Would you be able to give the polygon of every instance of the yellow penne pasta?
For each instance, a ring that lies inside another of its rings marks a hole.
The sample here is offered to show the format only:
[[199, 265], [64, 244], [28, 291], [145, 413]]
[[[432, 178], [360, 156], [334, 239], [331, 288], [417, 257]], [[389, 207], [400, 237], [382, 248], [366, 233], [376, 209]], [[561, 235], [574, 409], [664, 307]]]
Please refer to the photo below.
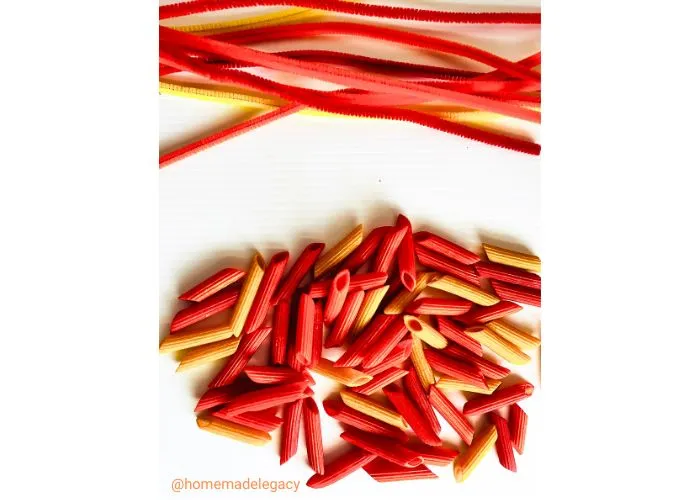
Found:
[[424, 389], [428, 389], [429, 386], [435, 383], [435, 377], [432, 369], [425, 356], [423, 348], [423, 344], [421, 340], [412, 334], [413, 338], [412, 348], [410, 358], [416, 370], [416, 373]]
[[244, 282], [242, 286], [239, 298], [235, 305], [229, 326], [233, 336], [238, 337], [241, 333], [261, 281], [265, 270], [265, 263], [263, 258], [257, 251], [253, 258]]
[[350, 334], [353, 335], [363, 330], [374, 316], [381, 302], [389, 289], [389, 285], [384, 286], [366, 292], [352, 328]]
[[439, 278], [439, 274], [432, 272], [420, 272], [417, 277], [413, 292], [403, 288], [384, 309], [384, 314], [391, 315], [397, 315], [402, 313], [405, 307], [409, 304], [433, 281]]
[[541, 272], [541, 262], [540, 258], [534, 255], [518, 252], [491, 245], [484, 243], [483, 248], [489, 260], [489, 261], [497, 263], [511, 266], [535, 272]]
[[487, 385], [487, 389], [471, 385], [459, 379], [447, 376], [443, 376], [437, 381], [436, 385], [439, 389], [463, 391], [480, 394], [491, 394], [494, 390], [500, 386], [501, 382], [500, 380], [486, 378], [485, 381]]
[[183, 356], [176, 371], [183, 371], [219, 359], [230, 356], [235, 353], [239, 345], [240, 339], [232, 336], [231, 338], [200, 346], [189, 351]]
[[349, 391], [340, 391], [340, 395], [343, 402], [348, 406], [353, 409], [371, 417], [404, 430], [409, 430], [408, 425], [404, 418], [398, 413], [376, 402], [368, 397]]
[[267, 444], [272, 439], [269, 433], [255, 429], [214, 417], [197, 417], [197, 425], [202, 429], [209, 432], [232, 439], [254, 445], [259, 446]]
[[372, 376], [349, 367], [335, 367], [332, 362], [324, 358], [321, 358], [316, 366], [310, 369], [313, 371], [321, 375], [331, 379], [348, 387], [358, 387], [372, 380]]
[[314, 276], [318, 277], [338, 264], [343, 260], [359, 246], [363, 238], [363, 224], [359, 224], [339, 242], [318, 259], [314, 267]]
[[487, 323], [488, 327], [496, 333], [522, 350], [527, 350], [536, 349], [540, 344], [540, 339], [529, 334], [521, 330], [505, 320], [495, 320]]
[[471, 301], [479, 305], [488, 306], [498, 303], [501, 300], [496, 296], [476, 286], [451, 276], [446, 275], [437, 280], [433, 281], [427, 286], [441, 290]]
[[404, 323], [409, 331], [428, 345], [437, 349], [444, 349], [448, 343], [446, 338], [423, 319], [410, 315], [404, 315]]
[[164, 338], [160, 345], [159, 353], [168, 353], [199, 346], [223, 340], [231, 337], [231, 330], [228, 325], [191, 331], [184, 333], [179, 333], [171, 334]]
[[517, 346], [502, 337], [488, 327], [475, 331], [470, 331], [470, 336], [489, 349], [494, 353], [505, 360], [513, 364], [522, 365], [526, 364], [531, 360], [530, 356], [521, 351]]
[[497, 438], [497, 432], [494, 424], [489, 424], [488, 427], [478, 434], [474, 439], [471, 445], [458, 456], [453, 463], [453, 470], [455, 479], [459, 483], [463, 482], [473, 471], [494, 446]]

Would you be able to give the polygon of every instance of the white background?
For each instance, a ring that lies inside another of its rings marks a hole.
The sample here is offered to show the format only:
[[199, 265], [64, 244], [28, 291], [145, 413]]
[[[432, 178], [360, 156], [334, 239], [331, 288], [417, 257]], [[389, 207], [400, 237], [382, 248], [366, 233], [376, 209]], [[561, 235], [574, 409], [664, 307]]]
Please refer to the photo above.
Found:
[[[330, 246], [361, 221], [367, 229], [392, 222], [400, 211], [408, 216], [417, 230], [429, 228], [477, 251], [482, 240], [536, 253], [540, 251], [540, 158], [505, 151], [406, 123], [291, 116], [168, 167], [160, 173], [160, 306], [161, 338], [167, 334], [170, 318], [183, 305], [176, 300], [180, 293], [225, 265], [246, 268], [254, 248], [268, 258], [280, 248], [291, 250], [293, 259], [309, 241], [324, 241]], [[307, 463], [303, 437], [296, 457], [279, 467], [279, 430], [273, 433], [273, 443], [259, 449], [203, 432], [196, 426], [193, 406], [223, 362], [176, 374], [176, 356], [166, 355], [160, 357], [160, 408], [161, 490], [164, 497], [172, 496], [171, 483], [176, 478], [195, 480], [243, 480], [249, 478], [301, 481], [300, 493], [311, 492], [303, 485], [313, 472]], [[452, 467], [429, 467], [442, 477], [437, 480], [386, 485], [375, 482], [361, 471], [317, 494], [347, 497], [379, 493], [462, 494], [475, 498], [534, 496], [537, 476], [538, 437], [541, 421], [538, 392], [522, 405], [531, 418], [526, 454], [517, 457], [519, 471], [516, 475], [500, 467], [494, 450], [465, 484], [455, 484]], [[225, 105], [160, 96], [160, 137], [163, 150], [229, 122], [236, 122], [244, 114]], [[518, 59], [539, 50], [539, 28], [459, 28], [428, 24], [430, 30]], [[349, 37], [336, 42], [332, 48], [443, 65], [426, 54], [418, 55], [382, 45], [361, 44]], [[339, 439], [340, 426], [321, 409], [324, 447], [332, 458], [348, 446]], [[538, 335], [539, 309], [527, 307], [512, 320]], [[539, 387], [539, 358], [535, 351], [531, 365], [511, 369]], [[316, 375], [316, 403], [337, 392], [339, 386]], [[442, 420], [444, 442], [458, 445], [458, 436]], [[187, 491], [180, 494], [189, 498], [210, 497], [228, 493]], [[512, 121], [512, 125], [536, 135], [536, 127]], [[449, 394], [460, 409], [466, 398], [457, 392]], [[252, 363], [264, 364], [267, 342]], [[272, 493], [250, 492], [246, 494], [264, 496]], [[305, 42], [303, 48], [320, 46]]]

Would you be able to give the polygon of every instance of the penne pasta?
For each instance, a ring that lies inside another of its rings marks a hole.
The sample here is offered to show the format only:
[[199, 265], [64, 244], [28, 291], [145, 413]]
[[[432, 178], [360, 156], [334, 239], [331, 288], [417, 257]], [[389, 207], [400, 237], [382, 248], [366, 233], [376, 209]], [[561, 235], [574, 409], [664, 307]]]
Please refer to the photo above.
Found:
[[332, 281], [329, 290], [328, 296], [325, 307], [324, 316], [324, 322], [327, 324], [331, 324], [337, 317], [347, 297], [350, 283], [350, 274], [348, 270], [343, 270], [336, 275]]
[[404, 443], [408, 441], [408, 437], [406, 433], [394, 426], [376, 419], [349, 407], [341, 401], [333, 400], [325, 400], [323, 404], [326, 413], [333, 418], [342, 423], [367, 432], [396, 439]]
[[217, 411], [212, 413], [212, 416], [248, 427], [266, 432], [271, 432], [277, 429], [282, 423], [282, 419], [276, 416], [277, 408], [269, 408], [271, 409], [255, 412], [249, 412], [238, 415], [228, 416]]
[[428, 465], [443, 466], [449, 465], [459, 454], [458, 450], [445, 446], [430, 446], [423, 443], [414, 443], [409, 446], [414, 450], [417, 451], [423, 459], [424, 464]]
[[426, 393], [417, 375], [414, 367], [411, 367], [403, 382], [404, 388], [412, 401], [416, 406], [422, 415], [424, 415], [434, 433], [438, 436], [441, 431], [441, 427]]
[[265, 270], [256, 294], [253, 301], [246, 319], [243, 331], [249, 333], [258, 329], [262, 324], [268, 312], [272, 298], [282, 278], [289, 259], [289, 252], [285, 251], [273, 255]]
[[382, 362], [370, 368], [363, 369], [364, 373], [374, 376], [385, 371], [386, 370], [393, 367], [399, 367], [410, 357], [413, 339], [410, 336], [409, 338], [398, 343], [396, 347], [386, 356]]
[[257, 251], [253, 258], [246, 277], [243, 283], [239, 299], [235, 305], [229, 325], [231, 333], [234, 337], [238, 337], [243, 330], [244, 325], [260, 284], [265, 270], [265, 263], [263, 258]]
[[240, 338], [231, 337], [231, 338], [193, 348], [187, 352], [181, 359], [176, 371], [182, 371], [223, 358], [233, 355], [239, 347]]
[[314, 302], [313, 335], [311, 355], [311, 362], [310, 367], [313, 367], [317, 365], [321, 357], [323, 348], [324, 336], [323, 311], [323, 304], [319, 301]]
[[515, 313], [523, 309], [522, 307], [515, 303], [503, 300], [491, 306], [477, 306], [467, 313], [463, 315], [455, 317], [454, 320], [467, 325], [472, 326], [486, 323], [490, 321], [498, 319], [507, 315]]
[[446, 239], [427, 231], [422, 231], [414, 234], [414, 241], [418, 245], [456, 261], [466, 265], [474, 264], [480, 260], [478, 256], [472, 252]]
[[465, 443], [471, 444], [474, 434], [474, 428], [468, 420], [437, 387], [431, 386], [429, 390], [429, 399], [432, 405], [456, 432]]
[[364, 471], [377, 482], [392, 482], [425, 479], [435, 479], [439, 477], [424, 465], [420, 465], [413, 468], [402, 467], [382, 459], [377, 458], [363, 467]]
[[505, 468], [513, 472], [517, 472], [516, 462], [507, 421], [495, 412], [489, 413], [489, 417], [497, 432], [497, 439], [495, 445], [498, 458], [501, 465]]
[[359, 224], [339, 242], [335, 246], [330, 249], [317, 260], [314, 269], [314, 277], [321, 276], [339, 264], [355, 250], [359, 246], [362, 241], [363, 233], [363, 224]]
[[214, 274], [179, 296], [180, 300], [195, 302], [200, 302], [229, 286], [237, 282], [245, 276], [246, 272], [242, 270], [234, 268], [224, 268]]
[[414, 315], [458, 316], [463, 315], [469, 311], [473, 304], [469, 301], [461, 299], [456, 299], [434, 298], [426, 297], [414, 300], [405, 310], [406, 313]]
[[442, 390], [452, 390], [463, 391], [480, 394], [491, 394], [500, 386], [501, 382], [500, 380], [485, 378], [486, 388], [483, 388], [469, 383], [455, 377], [447, 376], [441, 376], [434, 386]]
[[423, 460], [418, 453], [402, 445], [391, 439], [353, 429], [350, 429], [343, 432], [340, 437], [349, 443], [376, 455], [383, 459], [403, 467], [416, 467], [422, 464]]
[[382, 333], [387, 326], [394, 320], [394, 316], [379, 314], [373, 318], [371, 322], [338, 360], [333, 364], [337, 367], [351, 367], [359, 365], [363, 361], [364, 354], [374, 342]]
[[285, 463], [297, 453], [302, 417], [302, 409], [303, 401], [302, 399], [289, 403], [284, 406], [280, 450], [280, 465]]
[[329, 334], [325, 340], [324, 346], [328, 348], [341, 346], [350, 333], [353, 324], [360, 309], [365, 296], [365, 292], [361, 290], [349, 294]]
[[496, 320], [488, 323], [487, 327], [494, 332], [517, 347], [522, 350], [527, 350], [536, 349], [540, 344], [540, 339], [529, 334], [521, 330], [505, 320]]
[[[360, 290], [365, 291], [373, 289], [384, 285], [387, 281], [388, 275], [382, 272], [372, 272], [363, 274], [351, 275], [348, 290], [349, 294]], [[324, 298], [328, 296], [332, 280], [324, 280], [311, 283], [308, 288], [308, 294], [314, 299]]]
[[509, 408], [509, 415], [508, 420], [509, 426], [509, 430], [513, 448], [521, 455], [524, 453], [525, 440], [528, 420], [528, 416], [518, 404], [512, 404]]
[[467, 334], [464, 329], [458, 326], [453, 322], [446, 318], [441, 317], [437, 317], [437, 321], [438, 331], [450, 341], [474, 353], [479, 356], [483, 355], [483, 351], [480, 343]]
[[405, 289], [411, 291], [414, 289], [416, 281], [416, 256], [414, 246], [412, 228], [410, 221], [401, 213], [397, 218], [396, 227], [406, 227], [406, 232], [399, 246], [398, 253], [398, 266], [400, 279]]
[[307, 452], [310, 467], [318, 474], [324, 475], [324, 456], [320, 416], [318, 408], [313, 398], [306, 398], [303, 402], [303, 416], [305, 441]]
[[405, 326], [413, 336], [418, 338], [432, 347], [438, 349], [444, 349], [447, 345], [447, 339], [436, 330], [429, 324], [423, 320], [411, 315], [404, 315], [403, 317]]
[[516, 403], [531, 396], [534, 390], [533, 384], [525, 382], [511, 386], [507, 388], [502, 388], [489, 395], [479, 396], [466, 402], [463, 408], [463, 413], [468, 416], [474, 416], [490, 412], [511, 404]]
[[352, 447], [349, 451], [332, 462], [325, 468], [325, 474], [323, 475], [317, 473], [308, 480], [306, 484], [308, 487], [317, 489], [328, 486], [340, 480], [366, 465], [376, 458], [377, 456], [359, 448]]
[[301, 294], [299, 301], [299, 305], [296, 325], [295, 352], [298, 362], [303, 366], [310, 366], [312, 359], [312, 351], [314, 332], [314, 320], [315, 308], [313, 300], [306, 294]]
[[539, 275], [511, 266], [489, 262], [477, 262], [474, 267], [481, 278], [499, 280], [497, 281], [505, 282], [537, 289], [541, 289], [541, 279]]
[[240, 292], [238, 288], [225, 290], [210, 296], [203, 300], [177, 312], [173, 318], [170, 327], [170, 333], [175, 333], [189, 326], [197, 323], [216, 314], [234, 306], [238, 300]]
[[208, 432], [246, 443], [261, 446], [266, 444], [271, 440], [271, 436], [266, 432], [255, 429], [214, 417], [197, 417], [197, 423], [198, 427]]
[[416, 257], [419, 263], [427, 268], [456, 278], [473, 284], [479, 287], [480, 283], [480, 279], [474, 267], [465, 265], [432, 251], [420, 245], [416, 247]]
[[355, 369], [347, 367], [335, 367], [332, 362], [324, 358], [321, 358], [316, 366], [311, 369], [313, 371], [328, 378], [348, 387], [359, 387], [369, 382], [373, 377]]
[[[340, 395], [343, 402], [351, 408], [366, 415], [403, 430], [408, 430], [408, 425], [404, 417], [395, 411], [384, 406], [365, 396], [355, 393], [349, 391], [341, 390]], [[386, 387], [383, 389], [386, 391]]]
[[375, 272], [383, 272], [388, 273], [393, 263], [399, 247], [403, 239], [407, 232], [407, 227], [395, 227], [386, 234], [380, 244], [376, 252], [375, 260], [372, 269]]
[[472, 333], [470, 335], [484, 346], [490, 349], [496, 355], [513, 364], [520, 365], [527, 364], [531, 360], [530, 356], [523, 352], [515, 345], [499, 335], [488, 327]]
[[474, 285], [458, 279], [452, 276], [444, 276], [432, 282], [427, 286], [432, 288], [441, 290], [471, 301], [477, 304], [487, 306], [495, 304], [501, 299], [489, 293]]
[[541, 272], [541, 263], [540, 258], [534, 255], [514, 251], [484, 243], [483, 248], [489, 261], [514, 267], [526, 270], [526, 271]]
[[384, 314], [391, 315], [401, 314], [408, 305], [413, 302], [416, 297], [426, 288], [431, 281], [438, 279], [439, 274], [430, 272], [422, 272], [418, 274], [415, 285], [412, 291], [402, 289], [389, 303], [383, 310]]
[[428, 363], [436, 370], [441, 373], [458, 379], [483, 389], [487, 389], [484, 377], [478, 368], [468, 362], [458, 360], [442, 353], [432, 350], [427, 350], [425, 353]]
[[240, 342], [239, 347], [215, 377], [209, 384], [209, 388], [221, 387], [232, 383], [243, 371], [249, 361], [261, 345], [269, 336], [271, 329], [270, 327], [264, 327], [252, 333], [245, 335]]
[[300, 373], [288, 367], [274, 366], [247, 366], [243, 371], [250, 380], [258, 384], [275, 384], [297, 382], [305, 380], [312, 386], [315, 382], [309, 373], [305, 371]]
[[355, 388], [354, 391], [360, 394], [369, 395], [380, 390], [385, 386], [389, 384], [397, 381], [406, 375], [408, 372], [399, 368], [391, 367], [373, 376], [372, 380], [362, 385]]
[[396, 384], [392, 384], [383, 388], [384, 393], [397, 411], [405, 420], [421, 441], [429, 445], [436, 446], [441, 445], [441, 440], [431, 427], [426, 417], [419, 409]]
[[168, 353], [191, 348], [227, 339], [231, 337], [231, 329], [226, 325], [222, 326], [191, 331], [186, 333], [177, 333], [166, 336], [161, 343], [159, 349], [159, 353]]
[[212, 389], [208, 389], [200, 398], [194, 410], [196, 412], [198, 412], [217, 407], [225, 404], [229, 402], [236, 396], [252, 388], [248, 380], [224, 387]]
[[308, 272], [312, 267], [325, 247], [324, 243], [311, 243], [304, 249], [283, 280], [273, 297], [271, 304], [276, 306], [280, 300], [291, 301], [292, 295]]
[[254, 390], [234, 396], [220, 411], [227, 416], [240, 414], [252, 411], [258, 411], [278, 406], [301, 399], [309, 396], [304, 392], [308, 387], [308, 382], [304, 381], [269, 387]]
[[381, 363], [386, 357], [398, 344], [401, 341], [408, 331], [401, 316], [397, 316], [384, 330], [379, 338], [370, 346], [364, 354], [362, 365], [363, 369], [371, 368]]
[[421, 340], [415, 337], [413, 337], [412, 349], [410, 357], [414, 367], [415, 367], [416, 373], [424, 389], [426, 389], [430, 386], [435, 383], [435, 379], [433, 371], [427, 359], [423, 348], [423, 344]]
[[271, 362], [275, 364], [285, 364], [286, 360], [289, 331], [290, 313], [291, 315], [290, 304], [288, 301], [280, 301], [274, 309], [273, 316], [273, 324], [271, 350]]
[[355, 272], [372, 258], [386, 233], [393, 228], [390, 226], [382, 226], [374, 229], [368, 235], [352, 253], [341, 264], [342, 268], [351, 272]]
[[508, 283], [491, 280], [491, 285], [497, 295], [503, 300], [508, 300], [512, 301], [537, 307], [541, 307], [541, 290]]
[[350, 331], [350, 335], [355, 335], [363, 330], [374, 316], [382, 300], [389, 289], [389, 285], [384, 286], [371, 290], [365, 293], [362, 302], [356, 315], [355, 320]]
[[474, 439], [471, 445], [457, 457], [453, 463], [453, 470], [456, 481], [460, 483], [466, 480], [495, 444], [497, 437], [497, 433], [494, 425], [489, 423], [488, 427], [478, 434]]

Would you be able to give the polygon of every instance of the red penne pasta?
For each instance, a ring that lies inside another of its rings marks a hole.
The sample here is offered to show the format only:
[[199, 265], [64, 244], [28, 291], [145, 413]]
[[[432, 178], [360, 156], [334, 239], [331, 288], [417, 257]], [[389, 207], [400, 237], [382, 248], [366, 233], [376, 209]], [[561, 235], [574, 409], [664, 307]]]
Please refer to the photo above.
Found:
[[213, 380], [209, 384], [210, 388], [222, 387], [231, 383], [242, 373], [245, 367], [257, 350], [269, 335], [271, 331], [271, 327], [264, 327], [243, 336], [238, 349], [228, 360]]
[[466, 402], [463, 408], [463, 414], [469, 416], [474, 416], [490, 412], [517, 402], [527, 398], [533, 394], [534, 387], [531, 383], [521, 383], [503, 389], [499, 388], [491, 394], [477, 397]]
[[502, 264], [485, 261], [475, 263], [475, 267], [480, 277], [537, 289], [541, 289], [541, 280], [540, 276], [522, 269]]
[[272, 305], [276, 305], [281, 300], [290, 300], [293, 293], [307, 274], [311, 269], [325, 247], [324, 243], [311, 243], [305, 248], [280, 285], [277, 291], [273, 296]]
[[429, 390], [429, 399], [432, 405], [456, 432], [465, 443], [471, 444], [474, 434], [474, 428], [466, 418], [437, 387], [431, 386]]
[[170, 333], [176, 332], [234, 306], [238, 300], [240, 292], [239, 288], [224, 290], [215, 294], [176, 313], [170, 325]]
[[495, 412], [489, 413], [489, 418], [496, 428], [497, 438], [495, 447], [500, 464], [505, 468], [513, 472], [517, 472], [516, 462], [507, 421]]
[[467, 313], [454, 318], [455, 320], [470, 326], [473, 325], [483, 324], [495, 320], [522, 310], [522, 307], [515, 303], [503, 300], [491, 306], [475, 306]]
[[491, 284], [497, 296], [503, 300], [507, 300], [534, 306], [541, 307], [541, 290], [539, 289], [528, 288], [523, 286], [492, 280]]
[[336, 318], [340, 312], [348, 294], [350, 282], [350, 274], [347, 269], [338, 273], [332, 281], [329, 290], [328, 296], [325, 307], [324, 316], [324, 322], [327, 324], [331, 324]]
[[380, 336], [367, 350], [364, 355], [362, 363], [362, 368], [371, 368], [381, 363], [397, 344], [401, 341], [408, 331], [404, 323], [402, 315], [398, 315], [385, 329]]
[[314, 368], [318, 363], [321, 358], [323, 347], [324, 324], [323, 323], [323, 304], [319, 301], [314, 302], [313, 336], [311, 362], [309, 368]]
[[271, 361], [275, 364], [285, 364], [287, 353], [290, 316], [290, 303], [287, 301], [280, 301], [275, 308], [273, 314], [273, 325], [271, 349]]
[[333, 365], [337, 367], [353, 367], [359, 365], [363, 358], [365, 353], [373, 343], [377, 340], [384, 330], [396, 317], [380, 314], [375, 316], [371, 322], [346, 351]]
[[332, 462], [325, 467], [325, 474], [316, 474], [309, 479], [306, 484], [308, 487], [317, 489], [325, 487], [338, 481], [366, 465], [376, 458], [376, 455], [359, 448], [352, 447], [349, 451]]
[[376, 455], [388, 461], [404, 467], [416, 467], [422, 464], [422, 459], [418, 453], [398, 443], [394, 440], [367, 433], [354, 429], [350, 429], [343, 432], [340, 437], [349, 443]]
[[232, 400], [236, 396], [244, 392], [251, 390], [253, 387], [249, 380], [240, 380], [234, 384], [219, 388], [209, 389], [201, 396], [194, 410], [196, 412], [202, 411], [226, 404]]
[[385, 386], [389, 384], [397, 381], [406, 375], [408, 371], [393, 367], [391, 367], [373, 376], [372, 380], [361, 386], [353, 388], [354, 391], [364, 395], [369, 395], [380, 390]]
[[436, 252], [430, 250], [421, 245], [417, 245], [415, 251], [418, 262], [429, 269], [437, 271], [476, 285], [480, 285], [480, 279], [473, 266], [468, 266], [447, 257]]
[[426, 417], [422, 414], [418, 408], [396, 384], [392, 384], [383, 388], [383, 392], [397, 411], [403, 417], [419, 439], [426, 444], [434, 446], [438, 446], [443, 444], [438, 436], [432, 429]]
[[286, 404], [284, 408], [284, 413], [281, 438], [280, 461], [280, 465], [285, 463], [296, 454], [298, 447], [298, 443], [302, 417], [302, 410], [303, 400], [299, 400]]
[[362, 303], [365, 292], [361, 290], [349, 294], [335, 322], [331, 331], [327, 337], [324, 346], [328, 348], [341, 346], [350, 332], [353, 323]]
[[407, 227], [395, 227], [394, 229], [389, 231], [384, 237], [376, 253], [374, 264], [372, 270], [376, 272], [383, 272], [388, 273], [390, 269], [400, 245], [407, 231]]
[[411, 367], [407, 376], [403, 380], [404, 388], [413, 402], [418, 408], [422, 415], [424, 415], [430, 426], [436, 435], [440, 435], [441, 428], [428, 397], [424, 390], [422, 385], [417, 375], [414, 367]]
[[254, 412], [249, 412], [237, 415], [226, 415], [220, 411], [216, 411], [212, 413], [213, 416], [259, 430], [269, 432], [276, 430], [282, 423], [282, 418], [276, 416], [277, 408], [270, 408], [270, 409]]
[[324, 475], [324, 454], [322, 440], [321, 424], [319, 410], [313, 398], [306, 398], [303, 402], [303, 416], [305, 440], [309, 464], [316, 473]]
[[512, 445], [517, 452], [522, 455], [524, 451], [528, 419], [528, 416], [518, 404], [512, 404], [509, 408], [509, 418], [508, 416], [509, 429]]
[[408, 468], [397, 465], [378, 457], [363, 467], [363, 470], [369, 474], [372, 478], [378, 482], [392, 482], [425, 479], [436, 479], [438, 476], [431, 471], [424, 464], [413, 468]]
[[268, 312], [272, 298], [281, 280], [289, 258], [289, 252], [285, 251], [274, 254], [267, 266], [248, 314], [244, 328], [244, 332], [249, 333], [259, 328], [262, 324]]
[[435, 298], [425, 297], [417, 299], [408, 306], [404, 311], [406, 313], [416, 315], [456, 316], [462, 315], [468, 312], [472, 307], [472, 302], [462, 299], [457, 299]]
[[278, 406], [298, 400], [310, 396], [304, 392], [308, 387], [308, 382], [305, 381], [263, 388], [234, 396], [221, 410], [222, 414], [229, 415], [235, 415], [252, 411], [258, 411]]
[[406, 232], [399, 246], [398, 253], [398, 259], [399, 277], [405, 288], [412, 292], [416, 283], [416, 258], [415, 254], [412, 229], [410, 221], [401, 213], [397, 218], [396, 227], [406, 227]]
[[180, 295], [179, 299], [194, 302], [200, 302], [210, 296], [242, 279], [245, 275], [246, 271], [234, 268], [224, 268], [214, 274], [192, 288]]
[[414, 443], [409, 446], [420, 455], [423, 459], [424, 464], [428, 465], [443, 466], [449, 465], [459, 454], [458, 450], [445, 446], [430, 446], [423, 443]]
[[361, 243], [347, 258], [340, 266], [341, 269], [349, 270], [351, 272], [355, 272], [372, 258], [386, 233], [391, 229], [391, 226], [381, 226], [372, 230], [368, 235]]
[[410, 335], [409, 338], [398, 343], [396, 347], [389, 353], [383, 361], [375, 366], [362, 370], [365, 374], [374, 376], [390, 368], [400, 366], [410, 357], [412, 348], [413, 339]]
[[297, 382], [307, 380], [311, 386], [316, 383], [307, 371], [301, 373], [287, 367], [269, 366], [247, 366], [243, 371], [250, 380], [259, 384], [275, 384]]
[[[351, 275], [348, 290], [349, 294], [362, 290], [365, 291], [383, 286], [388, 278], [387, 273], [381, 272], [372, 272], [363, 274]], [[328, 296], [332, 280], [325, 280], [312, 283], [309, 287], [308, 294], [314, 299], [324, 298]]]
[[404, 442], [408, 442], [408, 436], [401, 430], [394, 426], [378, 420], [351, 408], [338, 400], [327, 400], [323, 402], [324, 409], [328, 415], [342, 423], [373, 434], [384, 436]]
[[[483, 353], [482, 347], [480, 343], [468, 335], [464, 330], [448, 319], [443, 317], [437, 316], [437, 323], [438, 331], [449, 340], [462, 347], [474, 353], [480, 357]], [[450, 348], [449, 344], [446, 349]]]
[[467, 362], [458, 360], [454, 358], [445, 355], [432, 349], [425, 349], [425, 355], [430, 365], [437, 371], [444, 374], [464, 381], [472, 385], [486, 389], [487, 386], [483, 375], [477, 367]]
[[470, 352], [453, 345], [449, 345], [444, 349], [440, 353], [446, 355], [461, 361], [465, 361], [472, 364], [486, 377], [496, 379], [502, 379], [511, 373], [509, 369]]
[[299, 301], [299, 305], [297, 317], [296, 328], [295, 351], [297, 359], [302, 366], [310, 366], [312, 359], [312, 354], [314, 335], [314, 318], [315, 310], [314, 301], [306, 294], [301, 294]]
[[414, 240], [418, 245], [456, 261], [466, 265], [474, 264], [480, 260], [479, 256], [472, 252], [446, 239], [427, 231], [422, 231], [414, 234]]

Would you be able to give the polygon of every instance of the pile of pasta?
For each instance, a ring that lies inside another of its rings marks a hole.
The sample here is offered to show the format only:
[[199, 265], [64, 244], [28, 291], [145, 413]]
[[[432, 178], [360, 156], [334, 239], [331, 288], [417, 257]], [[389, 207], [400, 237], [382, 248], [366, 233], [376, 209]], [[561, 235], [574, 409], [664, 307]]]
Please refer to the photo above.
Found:
[[[194, 0], [160, 6], [159, 18], [169, 26], [159, 26], [160, 92], [261, 110], [261, 114], [241, 123], [237, 123], [162, 155], [158, 161], [161, 168], [221, 142], [295, 113], [405, 121], [450, 134], [523, 153], [539, 155], [540, 145], [529, 139], [521, 126], [515, 135], [502, 126], [503, 118], [512, 118], [519, 122], [540, 123], [540, 51], [516, 61], [436, 33], [426, 34], [423, 24], [444, 26], [479, 25], [494, 27], [505, 25], [540, 26], [540, 12], [480, 12], [446, 11], [368, 4], [363, 2], [336, 0]], [[394, 44], [417, 53], [429, 51], [442, 59], [459, 57], [462, 67], [427, 65], [329, 49], [265, 51], [258, 46], [269, 42], [340, 39], [351, 37]], [[250, 18], [195, 25], [175, 25], [171, 20], [195, 14], [256, 6], [294, 6], [289, 9]], [[335, 90], [320, 90], [297, 84], [283, 83], [276, 78], [278, 74], [295, 75], [339, 87]], [[175, 74], [196, 75], [207, 83], [172, 80]], [[410, 27], [396, 28], [396, 20], [411, 21]], [[474, 63], [493, 69], [485, 72], [474, 70]], [[329, 14], [342, 14], [342, 19], [328, 18]], [[381, 25], [378, 20], [388, 20], [394, 24]]]
[[[310, 243], [287, 271], [289, 252], [274, 254], [267, 263], [256, 253], [247, 271], [224, 268], [178, 297], [189, 305], [175, 314], [169, 333], [159, 346], [162, 353], [185, 350], [177, 371], [228, 358], [196, 405], [197, 423], [202, 429], [250, 444], [263, 445], [271, 440], [270, 432], [282, 426], [280, 464], [287, 462], [296, 452], [303, 421], [309, 463], [315, 473], [306, 484], [314, 488], [326, 487], [360, 468], [379, 482], [436, 478], [428, 466], [453, 465], [456, 481], [464, 481], [493, 446], [504, 468], [516, 472], [514, 450], [523, 454], [528, 416], [517, 403], [533, 394], [534, 385], [521, 379], [506, 385], [511, 369], [484, 356], [486, 349], [509, 364], [522, 365], [531, 361], [527, 352], [539, 348], [540, 340], [504, 319], [527, 305], [540, 307], [540, 258], [484, 243], [485, 260], [463, 247], [429, 231], [414, 232], [409, 219], [399, 214], [394, 226], [375, 227], [365, 238], [361, 224], [326, 252], [324, 243]], [[341, 384], [338, 395], [322, 402], [326, 414], [346, 426], [340, 437], [349, 444], [347, 452], [332, 462], [325, 463], [319, 409], [314, 397], [314, 373]], [[462, 452], [442, 443], [439, 413], [466, 445]], [[446, 392], [463, 391], [468, 397], [461, 411], [453, 405]], [[219, 325], [200, 325], [205, 319], [231, 309], [229, 320]], [[251, 365], [250, 360], [265, 345], [270, 345], [267, 365]], [[488, 424], [476, 434], [473, 420], [487, 414]], [[327, 351], [339, 347], [343, 353], [333, 360], [323, 356]]]

